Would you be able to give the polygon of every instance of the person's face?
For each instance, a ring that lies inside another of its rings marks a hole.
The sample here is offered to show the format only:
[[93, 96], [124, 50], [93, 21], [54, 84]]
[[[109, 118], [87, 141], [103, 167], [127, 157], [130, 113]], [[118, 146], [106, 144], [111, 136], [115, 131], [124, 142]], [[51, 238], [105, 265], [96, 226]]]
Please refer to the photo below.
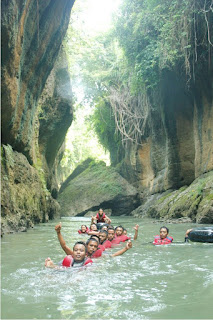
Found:
[[125, 235], [127, 235], [127, 230], [124, 230], [123, 233]]
[[84, 257], [85, 259], [86, 251], [85, 246], [81, 244], [78, 244], [74, 246], [73, 253], [73, 257], [75, 261], [83, 261]]
[[81, 226], [81, 230], [84, 234], [86, 231], [86, 227], [85, 226]]
[[103, 214], [103, 210], [101, 209], [99, 209], [99, 215], [102, 216]]
[[112, 241], [114, 237], [115, 233], [114, 230], [110, 229], [109, 231], [108, 229], [108, 240]]
[[107, 234], [105, 233], [100, 233], [99, 235], [101, 245], [107, 238]]
[[119, 227], [116, 229], [116, 234], [117, 236], [121, 236], [123, 232], [123, 229]]
[[98, 243], [95, 241], [91, 241], [93, 240], [89, 241], [88, 245], [87, 246], [87, 251], [90, 255], [91, 254], [96, 251], [98, 247]]
[[163, 239], [167, 237], [168, 233], [166, 229], [165, 228], [161, 228], [163, 229], [160, 229], [160, 238]]
[[108, 230], [107, 226], [104, 226], [100, 229], [102, 230], [106, 230], [107, 231]]
[[93, 231], [97, 231], [97, 226], [93, 224], [92, 226], [91, 224], [91, 230]]

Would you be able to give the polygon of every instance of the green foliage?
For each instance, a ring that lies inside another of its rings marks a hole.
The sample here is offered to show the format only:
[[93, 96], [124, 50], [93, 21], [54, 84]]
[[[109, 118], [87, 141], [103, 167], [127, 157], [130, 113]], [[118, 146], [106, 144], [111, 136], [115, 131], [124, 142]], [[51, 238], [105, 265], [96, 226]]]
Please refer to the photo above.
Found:
[[[181, 1], [175, 0], [131, 0], [133, 1], [124, 0], [120, 13], [117, 18], [116, 25], [116, 31], [119, 42], [123, 49], [127, 58], [129, 66], [138, 80], [134, 82], [134, 86], [137, 81], [137, 87], [139, 89], [141, 85], [145, 84], [147, 88], [154, 88], [160, 79], [161, 70], [165, 68], [174, 69], [178, 65], [183, 67], [188, 78], [192, 77], [192, 72], [198, 60], [207, 59], [208, 55], [207, 52], [211, 51], [210, 44], [212, 36], [211, 32], [212, 14], [210, 5], [212, 1], [199, 1], [185, 0]], [[210, 41], [206, 40], [208, 35]]]
[[[112, 154], [119, 148], [121, 149], [121, 140], [128, 139], [136, 143], [141, 140], [134, 139], [135, 130], [139, 137], [143, 135], [144, 129], [152, 106], [149, 100], [152, 92], [158, 90], [158, 85], [161, 79], [163, 70], [172, 70], [176, 73], [185, 74], [186, 83], [188, 87], [196, 77], [196, 73], [209, 63], [212, 52], [212, 45], [213, 41], [211, 29], [213, 20], [212, 15], [211, 0], [204, 1], [200, 0], [123, 0], [120, 10], [115, 18], [114, 29], [100, 36], [92, 37], [78, 24], [78, 20], [74, 18], [72, 26], [69, 30], [65, 44], [70, 56], [70, 68], [73, 78], [73, 85], [84, 88], [84, 101], [92, 106], [94, 113], [87, 119], [92, 123], [90, 127], [95, 130], [100, 143]], [[129, 118], [134, 119], [128, 123], [128, 111], [125, 115], [115, 109], [116, 103], [122, 105], [122, 101], [130, 109]], [[136, 124], [134, 129], [135, 115], [142, 120]], [[128, 134], [123, 139], [122, 131]], [[113, 92], [115, 100], [112, 99]]]

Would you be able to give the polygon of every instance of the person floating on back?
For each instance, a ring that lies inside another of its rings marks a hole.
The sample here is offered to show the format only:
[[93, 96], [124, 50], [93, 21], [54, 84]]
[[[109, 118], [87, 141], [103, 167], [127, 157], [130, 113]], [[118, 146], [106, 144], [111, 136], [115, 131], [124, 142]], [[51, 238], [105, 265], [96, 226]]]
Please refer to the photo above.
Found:
[[170, 230], [166, 227], [164, 226], [160, 228], [160, 235], [156, 235], [153, 242], [154, 245], [162, 245], [171, 244], [173, 240], [173, 237], [169, 236], [168, 237], [169, 231]]

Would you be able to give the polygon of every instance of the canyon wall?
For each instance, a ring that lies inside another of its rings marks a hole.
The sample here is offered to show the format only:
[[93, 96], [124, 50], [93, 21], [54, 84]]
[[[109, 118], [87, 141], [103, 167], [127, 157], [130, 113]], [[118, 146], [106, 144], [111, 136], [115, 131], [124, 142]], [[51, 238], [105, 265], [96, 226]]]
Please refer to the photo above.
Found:
[[[176, 190], [184, 186], [189, 186], [196, 178], [199, 187], [199, 176], [202, 185], [205, 177], [203, 175], [213, 170], [213, 69], [212, 61], [210, 66], [205, 65], [191, 88], [187, 88], [185, 81], [178, 72], [168, 71], [163, 74], [161, 81], [154, 95], [153, 103], [149, 118], [147, 133], [142, 139], [141, 145], [129, 145], [122, 163], [118, 165], [119, 172], [135, 186], [136, 186], [140, 194], [142, 205], [134, 214], [138, 215], [143, 215], [150, 211], [152, 217], [161, 217], [168, 216], [168, 210], [160, 213], [160, 208], [154, 200], [159, 199], [159, 195], [165, 196], [164, 192], [169, 191]], [[195, 192], [194, 196], [200, 198], [196, 208], [191, 215], [193, 221], [213, 223], [213, 181], [207, 178], [207, 184], [206, 191], [202, 195], [207, 198], [205, 204], [208, 208], [205, 214], [209, 217], [196, 218], [197, 213], [201, 216], [198, 204], [202, 199], [200, 192]], [[180, 217], [186, 215], [185, 204], [179, 210], [176, 217]], [[155, 210], [151, 210], [153, 201]], [[183, 196], [186, 199], [186, 190]], [[192, 199], [190, 208], [195, 199]], [[175, 218], [174, 211], [171, 217]], [[174, 204], [170, 201], [170, 207]], [[193, 187], [188, 191], [191, 193]], [[179, 212], [183, 210], [183, 215]], [[149, 206], [145, 205], [149, 202]], [[196, 190], [201, 188], [196, 187]]]
[[64, 140], [67, 131], [72, 121], [72, 95], [65, 57], [60, 48], [69, 23], [71, 9], [75, 1], [69, 0], [56, 0], [38, 1], [34, 0], [20, 1], [15, 0], [11, 1], [4, 0], [2, 4], [2, 31], [2, 120], [2, 232], [24, 230], [35, 223], [47, 221], [57, 214], [60, 205], [53, 199], [57, 196], [57, 183], [55, 177], [57, 154]]

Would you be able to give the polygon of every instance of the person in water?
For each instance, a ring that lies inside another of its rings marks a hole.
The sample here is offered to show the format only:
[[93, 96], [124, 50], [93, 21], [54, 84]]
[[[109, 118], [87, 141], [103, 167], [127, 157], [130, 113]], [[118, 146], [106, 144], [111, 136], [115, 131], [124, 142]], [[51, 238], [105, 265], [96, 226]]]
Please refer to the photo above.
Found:
[[112, 244], [111, 243], [108, 239], [108, 232], [105, 230], [101, 230], [99, 234], [100, 242], [101, 248], [105, 249], [104, 250], [108, 248], [111, 248]]
[[[86, 248], [85, 244], [81, 242], [78, 242], [74, 245], [73, 250], [73, 254], [71, 255], [67, 255], [64, 259], [62, 263], [62, 267], [71, 267], [78, 268], [83, 266], [90, 265], [93, 263], [92, 259], [88, 258], [86, 255]], [[115, 257], [121, 255], [127, 251], [128, 250], [132, 248], [132, 244], [131, 241], [128, 241], [125, 247], [111, 255], [111, 257]], [[45, 267], [58, 269], [62, 268], [58, 265], [54, 264], [54, 262], [48, 257], [45, 261]]]
[[92, 222], [101, 223], [106, 223], [110, 224], [111, 222], [110, 218], [105, 214], [102, 208], [101, 207], [95, 217], [93, 215], [92, 218]]
[[[64, 259], [62, 263], [62, 267], [71, 267], [78, 268], [93, 263], [93, 261], [89, 258], [86, 255], [87, 252], [85, 243], [84, 243], [80, 241], [78, 242], [76, 242], [74, 246], [72, 251], [72, 255], [67, 255]], [[45, 259], [45, 266], [49, 268], [54, 268], [59, 269], [60, 267], [59, 265], [55, 265], [53, 261], [48, 257], [49, 258]]]
[[99, 230], [98, 232], [97, 225], [94, 223], [93, 222], [90, 226], [90, 230], [88, 231], [88, 235], [99, 235]]
[[[116, 227], [115, 229], [111, 226], [109, 226], [108, 229], [108, 239], [111, 243], [113, 245], [121, 243], [119, 242], [124, 242], [131, 239], [131, 237], [126, 236], [128, 235], [123, 234], [123, 229], [125, 229], [121, 226]], [[138, 232], [139, 226], [138, 224], [133, 228], [135, 229], [134, 240], [136, 240], [138, 236]]]
[[[99, 244], [97, 239], [94, 239], [90, 238], [86, 243], [86, 248], [87, 250], [86, 255], [91, 258], [96, 258], [101, 256], [102, 254], [102, 250], [99, 248], [98, 247]], [[55, 226], [55, 230], [57, 233], [58, 239], [61, 246], [67, 255], [69, 255], [73, 256], [73, 250], [67, 246], [65, 241], [62, 236], [61, 231], [61, 223], [59, 223], [59, 224]]]
[[98, 229], [97, 230], [97, 225], [94, 223], [93, 222], [90, 226], [90, 231], [97, 231]]
[[154, 245], [163, 245], [172, 243], [173, 239], [173, 237], [169, 236], [168, 237], [169, 231], [170, 230], [166, 227], [164, 226], [160, 228], [160, 235], [156, 235], [153, 242]]
[[88, 234], [89, 230], [89, 228], [85, 225], [81, 225], [81, 229], [79, 230], [78, 231], [79, 234]]

